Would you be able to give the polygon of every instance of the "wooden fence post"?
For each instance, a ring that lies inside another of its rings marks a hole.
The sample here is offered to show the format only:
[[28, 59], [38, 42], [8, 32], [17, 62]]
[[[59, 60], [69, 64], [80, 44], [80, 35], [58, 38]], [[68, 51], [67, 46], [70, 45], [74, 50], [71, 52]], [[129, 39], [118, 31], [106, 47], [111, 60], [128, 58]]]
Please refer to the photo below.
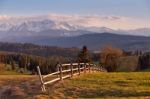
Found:
[[100, 71], [103, 71], [103, 68], [101, 66]]
[[86, 73], [86, 63], [84, 63], [84, 73]]
[[62, 77], [62, 64], [59, 65], [59, 69], [60, 75], [59, 73], [60, 77], [61, 82], [63, 80]]
[[43, 85], [41, 87], [43, 92], [46, 92], [46, 89], [44, 83], [43, 78], [41, 74], [40, 68], [41, 67], [37, 66], [37, 69], [40, 81], [41, 81], [41, 85]]
[[95, 66], [95, 72], [97, 72], [97, 66]]
[[98, 66], [96, 66], [96, 70], [98, 73]]
[[[57, 68], [56, 66], [57, 69], [57, 73], [59, 70], [59, 64], [57, 64]], [[57, 77], [59, 77], [59, 74], [57, 74]]]
[[92, 65], [92, 72], [94, 72], [94, 65]]
[[96, 65], [96, 72], [98, 72], [98, 68], [97, 70], [98, 67]]
[[99, 66], [97, 66], [97, 70], [99, 73]]
[[102, 71], [102, 67], [100, 65], [100, 73]]
[[88, 66], [89, 70], [89, 74], [90, 72], [90, 70], [91, 66], [90, 68], [91, 64], [89, 64]]
[[71, 72], [71, 77], [73, 77], [73, 64], [71, 62], [70, 66]]
[[80, 63], [78, 63], [78, 70], [80, 76]]
[[96, 66], [94, 66], [94, 72], [96, 72]]

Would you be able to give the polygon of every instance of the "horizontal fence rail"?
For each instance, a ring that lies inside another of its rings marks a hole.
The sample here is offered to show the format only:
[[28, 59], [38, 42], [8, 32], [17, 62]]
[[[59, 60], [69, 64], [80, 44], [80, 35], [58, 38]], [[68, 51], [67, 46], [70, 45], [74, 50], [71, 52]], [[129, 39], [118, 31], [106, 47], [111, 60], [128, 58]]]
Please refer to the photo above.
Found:
[[[63, 79], [70, 78], [76, 75], [80, 75], [81, 73], [85, 73], [89, 71], [89, 72], [94, 71], [92, 72], [98, 71], [102, 72], [106, 72], [106, 71], [103, 67], [95, 65], [96, 64], [84, 63], [71, 63], [67, 64], [58, 64], [57, 66], [58, 70], [55, 72], [45, 75], [41, 75], [40, 67], [38, 66], [37, 65], [37, 69], [39, 77], [41, 84], [41, 88], [44, 93], [46, 90], [45, 85], [53, 83], [58, 81], [62, 81]], [[51, 80], [44, 82], [44, 79], [48, 78], [46, 77], [51, 77], [55, 75], [57, 75], [57, 77], [56, 77]]]

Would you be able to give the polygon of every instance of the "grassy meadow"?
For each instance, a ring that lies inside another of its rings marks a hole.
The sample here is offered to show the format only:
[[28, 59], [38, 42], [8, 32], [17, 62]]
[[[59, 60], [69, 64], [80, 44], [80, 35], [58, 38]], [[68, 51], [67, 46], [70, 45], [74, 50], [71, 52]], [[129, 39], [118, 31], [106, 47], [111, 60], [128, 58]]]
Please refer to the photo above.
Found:
[[[30, 71], [26, 71], [22, 73], [20, 72], [21, 68], [20, 70], [16, 65], [16, 69], [14, 70], [13, 71], [10, 64], [8, 64], [0, 63], [0, 75], [25, 75], [32, 74], [28, 72]], [[23, 70], [23, 69], [22, 68], [22, 70]]]
[[[0, 75], [0, 95], [4, 94], [8, 95], [5, 93], [7, 92], [3, 93], [4, 89], [10, 88], [14, 88], [15, 90], [13, 94], [17, 94], [22, 95], [21, 99], [84, 99], [88, 98], [93, 99], [93, 98], [98, 99], [104, 99], [102, 98], [111, 99], [121, 99], [121, 98], [125, 99], [129, 98], [134, 99], [149, 99], [150, 97], [150, 72], [126, 72], [110, 73], [97, 72], [93, 73], [89, 73], [83, 74], [79, 77], [80, 76], [74, 76], [73, 78], [62, 81], [64, 82], [59, 82], [55, 84], [46, 86], [47, 90], [47, 92], [46, 93], [42, 93], [40, 87], [40, 83], [38, 79], [38, 76], [22, 75]], [[23, 95], [24, 98], [22, 98]]]
[[76, 99], [81, 98], [104, 98], [108, 98], [108, 99], [112, 98], [116, 99], [117, 98], [136, 98], [134, 99], [141, 98], [145, 98], [149, 99], [150, 97], [150, 72], [130, 72], [126, 73], [123, 72], [119, 73], [101, 73], [85, 74], [80, 76], [82, 77], [74, 77], [73, 79], [64, 81], [65, 82], [55, 85], [53, 92], [50, 88], [51, 91], [48, 93], [52, 93], [48, 95], [50, 95], [54, 98], [65, 98], [72, 98]]

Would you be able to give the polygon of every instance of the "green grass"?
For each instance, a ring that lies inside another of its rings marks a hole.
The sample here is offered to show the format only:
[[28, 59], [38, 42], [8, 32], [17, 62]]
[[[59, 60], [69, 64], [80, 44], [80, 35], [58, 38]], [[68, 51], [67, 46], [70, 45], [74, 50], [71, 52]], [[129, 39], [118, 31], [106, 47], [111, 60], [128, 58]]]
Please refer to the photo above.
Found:
[[22, 74], [15, 71], [0, 71], [0, 75], [20, 75]]
[[5, 86], [13, 86], [11, 87], [17, 86], [21, 89], [23, 89], [23, 91], [26, 95], [26, 96], [32, 98], [30, 99], [34, 99], [33, 97], [40, 97], [35, 99], [76, 99], [95, 98], [97, 99], [102, 98], [112, 99], [110, 98], [117, 99], [122, 99], [120, 98], [126, 99], [130, 98], [131, 99], [138, 99], [136, 98], [145, 99], [150, 99], [150, 72], [132, 72], [124, 73], [126, 72], [112, 73], [104, 73], [98, 72], [100, 73], [91, 73], [83, 74], [80, 76], [76, 76], [70, 79], [55, 84], [49, 85], [46, 86], [48, 92], [46, 93], [41, 93], [40, 82], [38, 76], [28, 75], [0, 75], [0, 93], [2, 91], [1, 89], [5, 88]]
[[113, 97], [113, 98], [117, 97], [121, 98], [123, 97], [127, 98], [132, 97], [149, 97], [150, 99], [150, 72], [133, 72], [127, 73], [121, 72], [123, 73], [100, 73], [86, 74], [79, 77], [76, 77], [70, 80], [67, 80], [62, 83], [57, 84], [53, 89], [54, 90], [50, 92], [52, 96], [59, 98], [108, 98]]
[[26, 75], [31, 74], [30, 71], [26, 71], [23, 69], [21, 69], [25, 72], [21, 73], [19, 71], [20, 69], [17, 65], [14, 71], [13, 69], [12, 71], [11, 66], [10, 64], [6, 64], [0, 63], [0, 75]]

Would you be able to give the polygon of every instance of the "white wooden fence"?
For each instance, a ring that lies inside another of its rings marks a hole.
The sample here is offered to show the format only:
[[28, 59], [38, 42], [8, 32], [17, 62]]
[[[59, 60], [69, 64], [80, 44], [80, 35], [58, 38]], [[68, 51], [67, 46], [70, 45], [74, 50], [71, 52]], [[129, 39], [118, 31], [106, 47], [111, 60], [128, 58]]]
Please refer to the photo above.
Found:
[[[46, 90], [45, 85], [53, 83], [58, 81], [62, 81], [64, 79], [73, 77], [75, 75], [81, 75], [79, 74], [89, 72], [102, 71], [106, 71], [105, 69], [99, 66], [94, 65], [96, 64], [82, 63], [70, 63], [68, 64], [59, 64], [57, 65], [58, 69], [57, 71], [47, 75], [41, 75], [40, 67], [38, 66], [37, 65], [37, 69], [39, 77], [41, 84], [42, 91], [45, 92]], [[48, 77], [55, 76], [53, 75], [58, 75], [57, 77], [53, 79], [46, 82], [44, 82], [44, 79]]]

